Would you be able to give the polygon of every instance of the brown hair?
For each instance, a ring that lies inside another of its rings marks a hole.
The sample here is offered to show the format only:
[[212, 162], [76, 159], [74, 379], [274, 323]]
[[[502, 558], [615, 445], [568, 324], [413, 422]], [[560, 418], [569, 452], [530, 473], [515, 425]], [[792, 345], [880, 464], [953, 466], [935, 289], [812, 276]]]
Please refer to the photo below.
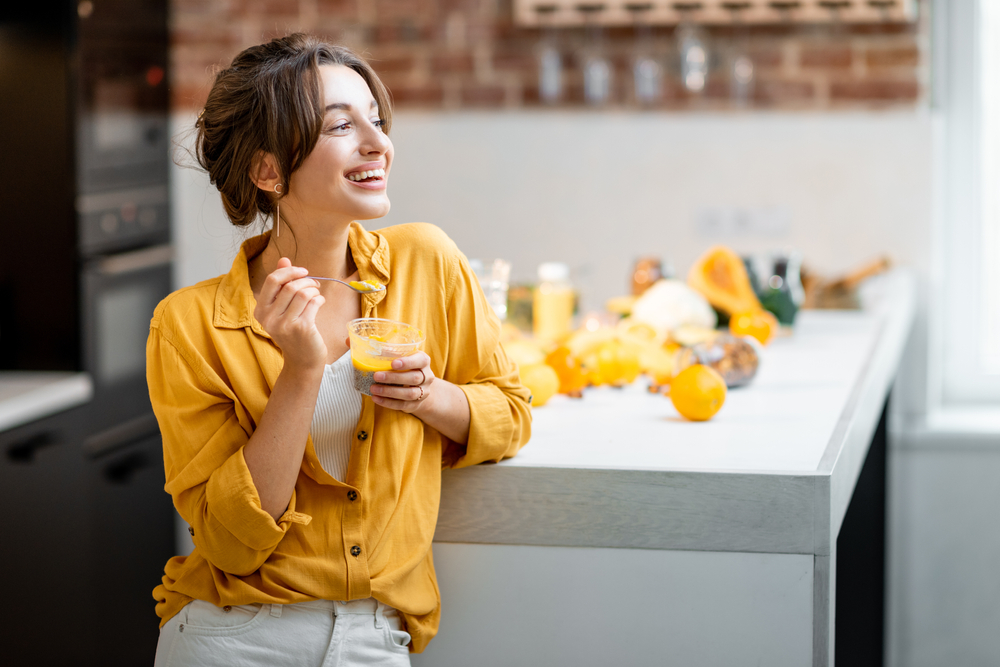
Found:
[[391, 127], [391, 103], [388, 91], [370, 65], [349, 49], [329, 44], [300, 32], [243, 50], [229, 67], [218, 72], [204, 108], [196, 123], [196, 158], [221, 194], [226, 213], [235, 226], [249, 226], [259, 215], [270, 216], [273, 211], [275, 199], [252, 182], [250, 174], [261, 152], [273, 154], [286, 194], [290, 175], [299, 168], [314, 148], [320, 135], [325, 111], [318, 67], [330, 64], [343, 65], [355, 71], [365, 80], [375, 99], [385, 133]]

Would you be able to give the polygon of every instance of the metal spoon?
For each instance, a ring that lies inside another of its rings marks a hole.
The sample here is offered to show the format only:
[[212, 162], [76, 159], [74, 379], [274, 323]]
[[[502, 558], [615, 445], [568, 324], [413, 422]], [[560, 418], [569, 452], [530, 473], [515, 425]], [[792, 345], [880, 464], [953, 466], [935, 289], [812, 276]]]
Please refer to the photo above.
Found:
[[[363, 288], [356, 287], [349, 282], [337, 279], [315, 276], [306, 276], [310, 279], [330, 281], [340, 283], [361, 294], [366, 294], [384, 291], [386, 287], [377, 282], [378, 288]], [[351, 281], [360, 285], [371, 284], [370, 282], [366, 283], [365, 281]]]

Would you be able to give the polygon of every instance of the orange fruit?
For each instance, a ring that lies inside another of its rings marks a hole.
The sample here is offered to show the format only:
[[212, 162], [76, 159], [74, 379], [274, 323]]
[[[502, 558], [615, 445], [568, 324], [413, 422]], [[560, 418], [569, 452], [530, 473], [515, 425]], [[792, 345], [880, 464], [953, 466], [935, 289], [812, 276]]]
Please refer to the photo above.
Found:
[[700, 364], [693, 364], [676, 375], [671, 382], [670, 398], [674, 406], [681, 415], [690, 421], [706, 421], [712, 418], [724, 404], [727, 392], [725, 381], [719, 373], [710, 367]]
[[779, 324], [775, 316], [767, 310], [754, 311], [739, 313], [731, 317], [729, 327], [732, 334], [739, 336], [749, 335], [759, 341], [762, 345], [766, 345], [779, 328]]
[[522, 383], [532, 391], [532, 407], [540, 407], [557, 393], [560, 385], [558, 377], [554, 369], [543, 363], [538, 363], [520, 367], [520, 378]]
[[583, 390], [588, 384], [581, 361], [567, 346], [559, 346], [545, 358], [545, 363], [554, 369], [559, 379], [559, 393], [576, 396], [580, 396]]

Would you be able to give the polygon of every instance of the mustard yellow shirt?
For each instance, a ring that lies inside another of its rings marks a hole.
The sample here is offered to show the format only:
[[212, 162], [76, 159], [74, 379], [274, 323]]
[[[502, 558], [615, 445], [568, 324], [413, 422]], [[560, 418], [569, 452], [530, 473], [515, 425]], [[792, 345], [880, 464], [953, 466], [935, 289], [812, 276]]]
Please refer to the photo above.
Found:
[[260, 420], [282, 366], [282, 352], [253, 317], [255, 301], [249, 282], [247, 263], [267, 246], [267, 234], [246, 240], [229, 273], [173, 293], [154, 310], [147, 347], [147, 377], [152, 405], [162, 433], [167, 490], [180, 514], [192, 527], [195, 548], [189, 556], [169, 559], [161, 584], [153, 592], [161, 626], [193, 598], [220, 606], [259, 603], [289, 604], [316, 599], [351, 600], [373, 597], [401, 611], [412, 638], [411, 650], [421, 652], [437, 631], [441, 604], [430, 550], [440, 500], [440, 470], [512, 457], [530, 436], [529, 391], [520, 384], [517, 369], [499, 345], [499, 325], [463, 255], [444, 233], [432, 225], [415, 223], [370, 232], [353, 222], [348, 241], [361, 280], [378, 280], [387, 290], [362, 296], [362, 316], [401, 320], [422, 329], [434, 374], [461, 387], [471, 406], [471, 430], [466, 446], [450, 441], [412, 415], [379, 407], [365, 396], [344, 484], [323, 471], [310, 438], [287, 511], [276, 521], [262, 508], [242, 451]]

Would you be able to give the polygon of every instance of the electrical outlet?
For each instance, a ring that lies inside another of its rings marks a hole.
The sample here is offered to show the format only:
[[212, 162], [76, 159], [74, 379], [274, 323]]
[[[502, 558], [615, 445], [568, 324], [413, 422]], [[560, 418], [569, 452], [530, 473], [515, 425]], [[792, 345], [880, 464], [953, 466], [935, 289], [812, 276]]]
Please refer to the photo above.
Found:
[[787, 235], [790, 230], [791, 215], [788, 209], [780, 206], [749, 207], [727, 206], [712, 206], [699, 209], [696, 214], [696, 226], [701, 236], [714, 238], [727, 237], [778, 237]]

